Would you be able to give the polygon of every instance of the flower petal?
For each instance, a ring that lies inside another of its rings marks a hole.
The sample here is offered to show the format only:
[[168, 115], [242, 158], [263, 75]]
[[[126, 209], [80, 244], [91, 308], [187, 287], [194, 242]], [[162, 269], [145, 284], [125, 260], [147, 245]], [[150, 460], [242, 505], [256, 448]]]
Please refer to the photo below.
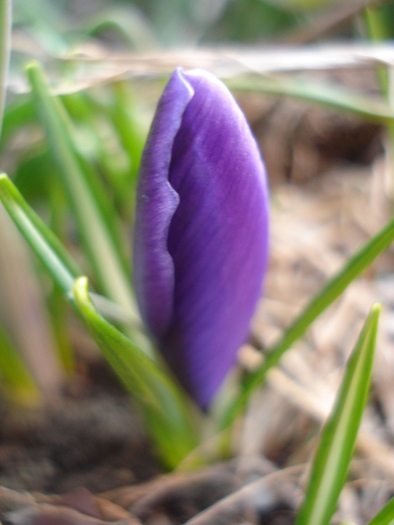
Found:
[[183, 114], [193, 95], [193, 91], [189, 83], [186, 83], [178, 69], [168, 83], [160, 100], [141, 161], [141, 165], [137, 190], [137, 199], [133, 261], [135, 288], [142, 317], [149, 328], [156, 337], [162, 336], [168, 328], [173, 310], [174, 286], [174, 268], [172, 259], [167, 250], [168, 227], [179, 201], [179, 197], [169, 184], [168, 177], [173, 141], [180, 127]]
[[173, 261], [175, 272], [173, 315], [168, 333], [161, 341], [161, 348], [167, 360], [186, 388], [202, 407], [206, 407], [235, 361], [237, 351], [247, 336], [250, 321], [261, 292], [262, 279], [266, 268], [268, 245], [268, 192], [265, 172], [258, 149], [244, 116], [226, 87], [209, 73], [197, 70], [181, 74], [195, 92], [183, 115], [181, 126], [175, 138], [169, 173], [169, 182], [179, 196], [179, 204], [171, 221], [168, 240], [168, 249]]

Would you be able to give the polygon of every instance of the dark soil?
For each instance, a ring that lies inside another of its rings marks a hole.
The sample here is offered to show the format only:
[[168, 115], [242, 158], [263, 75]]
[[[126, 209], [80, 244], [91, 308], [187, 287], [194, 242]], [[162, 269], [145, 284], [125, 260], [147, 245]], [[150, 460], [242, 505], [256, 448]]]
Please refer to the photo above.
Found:
[[130, 399], [121, 389], [104, 362], [98, 360], [91, 363], [85, 371], [84, 388], [74, 388], [55, 403], [37, 411], [27, 412], [3, 403], [0, 407], [0, 485], [13, 489], [54, 493], [66, 492], [81, 486], [95, 492], [109, 490], [129, 484], [144, 481], [159, 473], [159, 467], [154, 457], [137, 412]]
[[[98, 358], [81, 366], [84, 374], [67, 391], [61, 399], [39, 410], [29, 411], [9, 405], [3, 400], [0, 406], [0, 518], [2, 525], [97, 525], [103, 523], [165, 525], [188, 523], [199, 525], [214, 523], [260, 523], [276, 525], [289, 525], [294, 519], [294, 487], [289, 485], [286, 493], [275, 480], [276, 470], [272, 464], [261, 459], [245, 462], [240, 460], [207, 468], [191, 473], [175, 473], [163, 475], [151, 448], [140, 417], [129, 396], [125, 394], [105, 362]], [[262, 478], [268, 480], [264, 486], [255, 488]], [[273, 482], [269, 481], [273, 473]]]

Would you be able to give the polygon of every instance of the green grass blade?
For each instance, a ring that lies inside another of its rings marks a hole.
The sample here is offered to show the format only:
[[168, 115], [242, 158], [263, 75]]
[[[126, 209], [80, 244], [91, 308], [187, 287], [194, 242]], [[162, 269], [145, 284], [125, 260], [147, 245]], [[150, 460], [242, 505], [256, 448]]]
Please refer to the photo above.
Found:
[[[138, 311], [130, 284], [130, 279], [125, 270], [115, 238], [115, 230], [108, 223], [97, 196], [97, 183], [92, 187], [92, 176], [84, 170], [76, 153], [68, 119], [59, 99], [50, 95], [42, 70], [38, 65], [34, 64], [27, 68], [29, 78], [43, 124], [47, 131], [47, 136], [62, 176], [63, 182], [70, 199], [81, 236], [101, 286], [106, 295], [112, 299], [134, 316], [138, 318]], [[99, 199], [104, 196], [102, 191]]]
[[11, 27], [12, 23], [11, 8], [11, 0], [0, 0], [0, 137], [1, 135], [2, 124], [5, 104], [6, 82], [8, 71], [11, 46]]
[[87, 279], [83, 277], [77, 280], [74, 288], [75, 302], [78, 310], [95, 340], [106, 358], [123, 382], [140, 404], [146, 417], [149, 428], [157, 449], [166, 465], [173, 468], [193, 450], [198, 443], [195, 421], [195, 412], [187, 402], [187, 398], [153, 361], [137, 348], [131, 341], [99, 315], [89, 297], [87, 289]]
[[0, 174], [0, 199], [8, 213], [36, 255], [55, 280], [65, 294], [69, 294], [72, 292], [75, 278], [82, 273], [81, 272], [57, 238], [41, 219], [26, 202], [17, 189], [5, 174]]
[[[5, 174], [0, 174], [0, 199], [11, 218], [43, 265], [69, 300], [73, 301], [73, 289], [75, 278], [82, 273], [56, 236], [26, 202], [16, 187]], [[131, 324], [133, 341], [148, 355], [153, 355], [153, 350], [150, 341], [141, 330], [141, 326], [137, 324], [135, 317], [128, 315], [118, 304], [94, 293], [95, 301], [106, 314], [115, 317], [118, 322]]]
[[374, 305], [365, 323], [355, 348], [348, 362], [347, 369], [334, 407], [322, 431], [313, 462], [311, 474], [304, 501], [301, 505], [295, 524], [300, 525], [328, 525], [336, 507], [339, 496], [345, 482], [368, 393], [374, 353], [378, 322], [381, 306]]
[[[51, 293], [47, 296], [48, 308], [51, 317], [53, 336], [59, 361], [62, 365], [65, 373], [71, 376], [76, 372], [76, 365], [75, 354], [69, 331], [69, 315], [68, 317], [69, 306], [64, 300], [64, 293], [55, 281]], [[49, 184], [47, 201], [51, 210], [50, 226], [51, 230], [63, 245], [67, 243], [68, 233], [67, 234], [68, 220], [68, 203], [64, 190], [58, 177], [48, 180]]]
[[[124, 150], [127, 154], [130, 165], [127, 176], [124, 181], [124, 192], [123, 199], [120, 200], [121, 208], [126, 217], [133, 221], [135, 208], [135, 199], [136, 187], [141, 157], [148, 133], [149, 129], [149, 121], [143, 117], [139, 104], [129, 82], [120, 81], [113, 84], [112, 87], [114, 98], [114, 102], [110, 109], [109, 116], [112, 120], [119, 134], [119, 137]], [[128, 199], [124, 198], [126, 194], [130, 197]]]
[[347, 89], [338, 87], [334, 85], [308, 81], [303, 81], [295, 79], [261, 75], [250, 78], [243, 78], [225, 81], [231, 90], [251, 91], [264, 93], [279, 96], [287, 96], [329, 107], [336, 110], [347, 111], [369, 121], [386, 125], [394, 120], [394, 112], [387, 103], [380, 99], [365, 96]]
[[[130, 157], [132, 150], [128, 151], [122, 144], [121, 137], [111, 113], [111, 109], [114, 103], [114, 96], [112, 92], [112, 86], [107, 86], [105, 92], [109, 99], [105, 104], [93, 94], [88, 92], [70, 94], [62, 97], [62, 101], [71, 117], [78, 127], [78, 131], [86, 140], [88, 147], [84, 145], [85, 141], [79, 141], [77, 145], [80, 156], [84, 158], [87, 163], [97, 166], [103, 178], [111, 189], [112, 198], [116, 205], [117, 210], [123, 211], [125, 207], [129, 207], [133, 200], [131, 188], [127, 186], [131, 166]], [[129, 107], [131, 102], [129, 99]]]
[[366, 269], [379, 254], [389, 247], [394, 238], [394, 218], [388, 224], [373, 237], [344, 265], [340, 271], [329, 280], [285, 332], [280, 340], [268, 352], [262, 366], [248, 377], [244, 384], [240, 395], [230, 405], [224, 413], [221, 424], [222, 428], [227, 428], [238, 414], [242, 411], [254, 390], [264, 381], [266, 373], [274, 366], [276, 366], [282, 356], [296, 340], [300, 338], [315, 319], [329, 306], [335, 301], [352, 281]]
[[33, 380], [31, 375], [16, 349], [2, 326], [0, 324], [0, 380], [4, 385], [7, 393], [16, 401], [24, 405], [35, 405], [39, 403], [41, 398], [39, 391]]
[[48, 298], [48, 307], [50, 316], [52, 323], [53, 338], [56, 345], [57, 355], [60, 364], [65, 373], [71, 376], [75, 373], [76, 367], [76, 363], [74, 351], [72, 344], [68, 327], [68, 306], [64, 299], [62, 291], [55, 282], [52, 292]]
[[136, 183], [138, 173], [143, 149], [145, 144], [149, 128], [146, 122], [143, 122], [142, 118], [138, 111], [138, 104], [129, 82], [115, 82], [112, 87], [115, 99], [111, 111], [111, 116], [119, 132], [124, 149], [130, 155], [132, 182]]
[[[182, 398], [176, 388], [151, 360], [129, 340], [103, 319], [99, 315], [88, 298], [86, 289], [81, 284], [76, 292], [79, 298], [78, 309], [96, 338], [101, 338], [99, 344], [104, 345], [103, 352], [125, 383], [139, 398], [143, 405], [160, 451], [168, 466], [175, 466], [198, 444], [190, 422], [191, 416]], [[63, 247], [56, 237], [24, 200], [16, 188], [5, 174], [0, 174], [0, 199], [14, 222], [38, 257], [63, 291], [68, 295], [73, 292], [75, 279], [79, 272]]]
[[394, 525], [394, 498], [391, 498], [389, 501], [373, 519], [369, 521], [367, 525]]
[[1, 203], [0, 205], [0, 317], [13, 343], [29, 369], [38, 388], [45, 398], [58, 395], [63, 387], [63, 377], [56, 357], [52, 331], [49, 320], [48, 313], [39, 279], [34, 267], [30, 251]]

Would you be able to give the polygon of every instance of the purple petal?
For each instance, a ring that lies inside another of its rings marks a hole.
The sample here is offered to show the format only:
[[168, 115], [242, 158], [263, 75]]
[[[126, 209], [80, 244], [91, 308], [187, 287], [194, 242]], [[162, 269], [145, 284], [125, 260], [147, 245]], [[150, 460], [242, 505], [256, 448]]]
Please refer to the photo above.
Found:
[[[176, 94], [185, 83], [194, 94], [182, 110], [180, 126], [167, 153], [172, 155], [165, 181], [154, 179], [155, 171], [145, 164], [140, 175], [142, 179], [153, 179], [148, 183], [159, 192], [158, 185], [165, 186], [168, 180], [179, 199], [179, 205], [171, 208], [172, 217], [165, 227], [166, 239], [161, 238], [158, 246], [152, 237], [144, 246], [142, 234], [135, 249], [154, 250], [162, 257], [170, 257], [172, 264], [171, 282], [166, 289], [165, 303], [161, 302], [165, 295], [150, 286], [151, 295], [137, 298], [154, 310], [160, 310], [167, 321], [167, 330], [159, 333], [153, 324], [147, 324], [159, 340], [159, 346], [171, 367], [187, 390], [202, 407], [206, 407], [235, 361], [238, 348], [245, 340], [252, 315], [259, 297], [267, 260], [268, 228], [268, 194], [266, 177], [258, 149], [245, 119], [227, 88], [211, 74], [199, 70], [184, 72], [178, 70], [171, 79], [169, 85]], [[146, 216], [146, 212], [139, 210], [140, 223], [161, 221], [161, 214]], [[148, 141], [147, 151], [154, 156], [157, 149], [158, 136], [156, 132]], [[170, 273], [163, 274], [160, 265], [149, 269], [162, 284]], [[155, 119], [168, 119], [169, 108], [163, 113], [162, 99]], [[141, 188], [149, 184], [141, 181], [139, 189], [139, 206], [141, 206]], [[168, 245], [163, 249], [164, 239]], [[148, 290], [144, 283], [141, 289]], [[169, 219], [170, 211], [164, 217]]]
[[170, 79], [161, 97], [142, 157], [137, 192], [137, 201], [133, 260], [135, 288], [141, 314], [145, 322], [155, 336], [160, 337], [165, 333], [171, 320], [173, 310], [174, 270], [173, 261], [167, 250], [167, 241], [169, 225], [180, 198], [168, 183], [168, 176], [173, 142], [180, 127], [183, 114], [193, 95], [192, 87], [184, 80], [178, 69]]

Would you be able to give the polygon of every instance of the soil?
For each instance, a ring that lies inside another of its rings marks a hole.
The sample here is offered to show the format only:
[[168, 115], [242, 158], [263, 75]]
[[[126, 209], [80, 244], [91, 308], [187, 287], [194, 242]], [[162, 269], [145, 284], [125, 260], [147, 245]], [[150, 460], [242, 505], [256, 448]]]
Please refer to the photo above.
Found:
[[[288, 473], [283, 474], [270, 462], [257, 457], [252, 461], [236, 460], [190, 473], [163, 474], [150, 446], [137, 410], [129, 398], [119, 386], [110, 369], [100, 358], [90, 362], [84, 362], [83, 388], [73, 385], [55, 405], [28, 412], [10, 405], [3, 400], [0, 410], [2, 425], [0, 431], [0, 517], [2, 525], [83, 525], [104, 523], [165, 525], [187, 523], [195, 524], [222, 523], [265, 523], [275, 525], [284, 525], [293, 521], [295, 508], [294, 487], [290, 482]], [[282, 488], [287, 483], [287, 491]]]
[[95, 492], [106, 490], [130, 483], [145, 481], [159, 472], [138, 414], [130, 399], [122, 390], [104, 362], [98, 360], [85, 365], [83, 388], [76, 388], [76, 384], [52, 405], [48, 405], [37, 411], [24, 411], [3, 403], [0, 414], [2, 425], [0, 431], [0, 484], [12, 489], [58, 493], [72, 490], [77, 486], [83, 486]]

